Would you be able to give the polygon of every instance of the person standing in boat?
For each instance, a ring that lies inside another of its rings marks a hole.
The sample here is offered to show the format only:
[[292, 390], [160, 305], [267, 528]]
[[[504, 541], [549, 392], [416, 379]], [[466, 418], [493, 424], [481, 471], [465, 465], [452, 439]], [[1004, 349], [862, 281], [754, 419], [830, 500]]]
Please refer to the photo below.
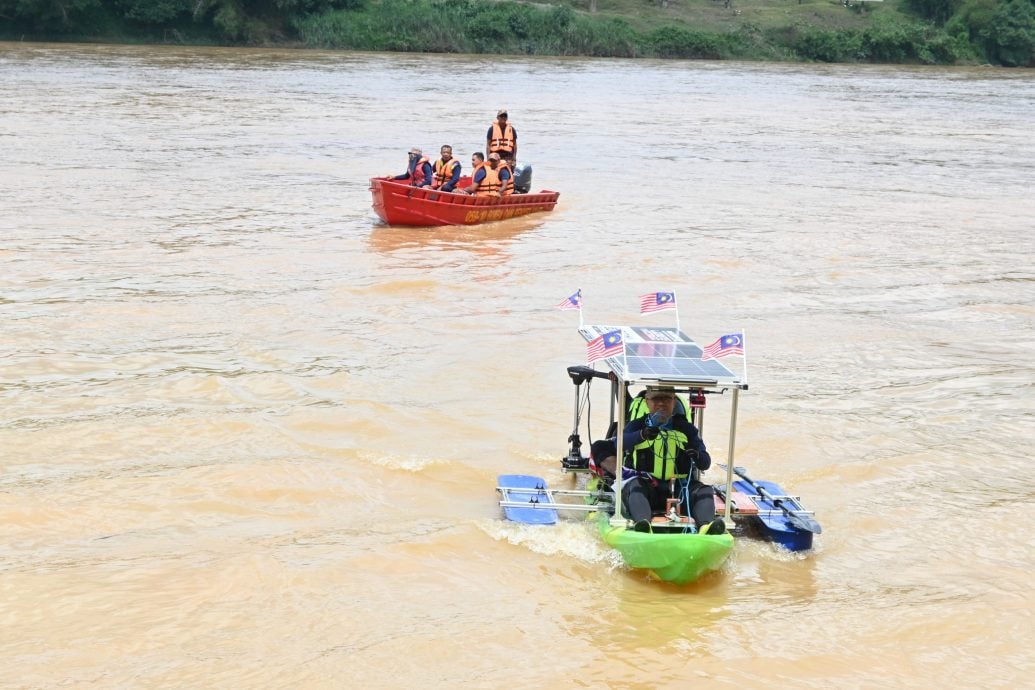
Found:
[[397, 180], [408, 180], [410, 186], [419, 187], [431, 186], [433, 179], [433, 169], [428, 159], [424, 157], [420, 148], [414, 147], [408, 151], [408, 162], [407, 171], [402, 174], [394, 176], [392, 179]]
[[516, 164], [517, 148], [517, 132], [509, 122], [506, 109], [500, 109], [497, 114], [497, 118], [490, 126], [487, 133], [487, 141], [486, 150], [489, 154], [498, 153], [503, 160], [507, 161], [512, 170]]
[[432, 188], [445, 192], [453, 192], [461, 176], [461, 163], [452, 157], [452, 147], [449, 145], [443, 145], [440, 150], [440, 159], [436, 160], [433, 167], [434, 172], [433, 177]]
[[[653, 514], [664, 514], [668, 498], [680, 499], [683, 513], [692, 517], [699, 533], [720, 534], [725, 532], [725, 524], [715, 513], [713, 488], [697, 480], [695, 469], [706, 470], [711, 466], [711, 458], [697, 429], [683, 413], [676, 412], [676, 396], [673, 388], [656, 387], [648, 389], [645, 395], [647, 414], [628, 422], [623, 433], [623, 447], [628, 450], [623, 467], [622, 501], [625, 515], [634, 521], [636, 531], [649, 531]], [[614, 475], [617, 453], [615, 439], [595, 441], [591, 450], [593, 461], [599, 470]]]

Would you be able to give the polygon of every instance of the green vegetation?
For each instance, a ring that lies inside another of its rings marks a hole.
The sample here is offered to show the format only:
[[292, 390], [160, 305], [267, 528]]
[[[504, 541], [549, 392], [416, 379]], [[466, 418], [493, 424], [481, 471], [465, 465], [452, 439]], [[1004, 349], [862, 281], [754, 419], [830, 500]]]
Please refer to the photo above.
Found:
[[279, 45], [374, 51], [722, 59], [929, 64], [993, 64], [1015, 67], [1035, 67], [1035, 0], [655, 0], [555, 0], [541, 3], [512, 0], [0, 0], [0, 38], [10, 40], [82, 40], [119, 42], [242, 45]]

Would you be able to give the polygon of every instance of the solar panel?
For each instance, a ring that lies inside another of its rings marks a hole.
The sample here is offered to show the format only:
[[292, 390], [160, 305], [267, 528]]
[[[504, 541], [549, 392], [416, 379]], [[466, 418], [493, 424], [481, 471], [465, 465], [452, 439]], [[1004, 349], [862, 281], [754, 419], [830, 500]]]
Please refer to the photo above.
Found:
[[588, 343], [599, 335], [621, 329], [624, 346], [624, 354], [604, 360], [609, 368], [619, 377], [629, 383], [637, 382], [662, 381], [674, 384], [730, 385], [746, 388], [746, 382], [717, 359], [702, 360], [702, 348], [691, 338], [679, 329], [672, 327], [626, 327], [593, 325], [581, 328], [580, 333]]

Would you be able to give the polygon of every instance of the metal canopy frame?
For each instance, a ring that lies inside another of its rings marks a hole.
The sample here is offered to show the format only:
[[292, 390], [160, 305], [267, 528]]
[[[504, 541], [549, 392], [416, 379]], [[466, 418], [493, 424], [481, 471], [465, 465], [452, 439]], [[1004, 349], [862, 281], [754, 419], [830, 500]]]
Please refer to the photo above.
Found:
[[[728, 389], [732, 391], [727, 463], [724, 520], [728, 526], [731, 520], [731, 501], [737, 416], [740, 390], [747, 390], [746, 367], [742, 378], [714, 359], [702, 360], [703, 348], [678, 328], [668, 327], [586, 325], [579, 328], [580, 335], [589, 342], [601, 335], [617, 330], [622, 332], [623, 353], [604, 360], [612, 374], [611, 418], [617, 422], [616, 432], [617, 460], [614, 487], [614, 512], [611, 519], [612, 525], [628, 525], [628, 519], [622, 516], [622, 470], [624, 455], [623, 431], [627, 422], [625, 401], [630, 386], [636, 385], [673, 387], [677, 392], [688, 392], [695, 389], [722, 391]], [[698, 428], [703, 434], [703, 410], [698, 408], [696, 418]], [[613, 412], [617, 403], [617, 416]]]

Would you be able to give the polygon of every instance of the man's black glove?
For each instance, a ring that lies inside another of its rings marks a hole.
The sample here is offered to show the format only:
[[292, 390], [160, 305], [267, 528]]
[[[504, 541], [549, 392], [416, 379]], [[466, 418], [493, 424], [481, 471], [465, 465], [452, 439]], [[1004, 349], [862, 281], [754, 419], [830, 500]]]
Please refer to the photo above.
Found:
[[641, 438], [645, 441], [654, 440], [659, 436], [660, 432], [660, 428], [655, 426], [649, 426], [644, 428], [641, 432]]
[[691, 475], [692, 465], [697, 459], [698, 455], [697, 450], [689, 449], [684, 449], [676, 455], [675, 461], [676, 473], [683, 475]]

